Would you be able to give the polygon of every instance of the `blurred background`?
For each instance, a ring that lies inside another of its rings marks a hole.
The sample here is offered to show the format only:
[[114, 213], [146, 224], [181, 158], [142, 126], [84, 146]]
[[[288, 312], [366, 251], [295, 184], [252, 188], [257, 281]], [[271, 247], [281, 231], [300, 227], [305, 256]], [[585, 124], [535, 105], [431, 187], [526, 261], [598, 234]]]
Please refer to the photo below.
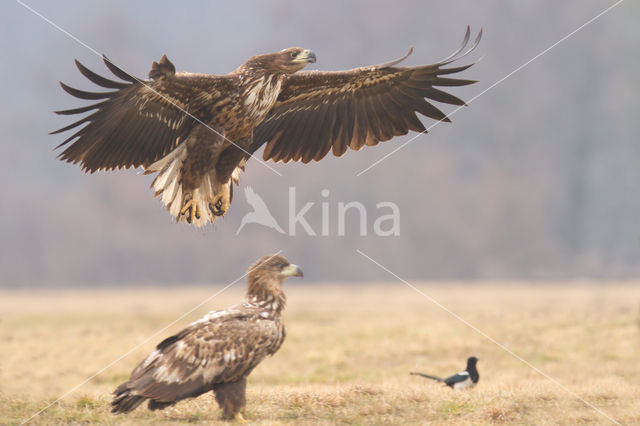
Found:
[[[263, 198], [282, 227], [287, 228], [289, 187], [295, 186], [297, 208], [314, 201], [305, 218], [319, 233], [323, 202], [329, 207], [329, 235], [310, 237], [300, 228], [294, 237], [251, 223], [236, 235], [242, 217], [251, 210], [240, 188], [226, 217], [202, 231], [175, 224], [149, 188], [152, 178], [134, 170], [86, 175], [77, 167], [58, 161], [53, 148], [66, 137], [46, 134], [71, 122], [51, 111], [85, 105], [61, 91], [58, 80], [82, 89], [94, 88], [74, 67], [73, 59], [108, 77], [100, 57], [18, 3], [6, 0], [0, 4], [0, 71], [2, 83], [0, 163], [0, 287], [160, 284], [228, 282], [240, 276], [257, 257], [280, 250], [305, 269], [305, 280], [349, 282], [393, 279], [356, 252], [360, 249], [405, 279], [485, 279], [632, 278], [640, 274], [640, 121], [637, 116], [640, 67], [640, 3], [626, 1], [453, 115], [453, 123], [438, 125], [361, 176], [356, 175], [416, 134], [308, 165], [269, 163], [284, 176], [280, 177], [253, 159], [241, 179], [241, 186], [250, 186]], [[406, 65], [428, 64], [444, 58], [458, 47], [467, 25], [486, 32], [478, 49], [464, 61], [483, 60], [460, 76], [480, 81], [476, 85], [450, 90], [467, 101], [614, 3], [601, 1], [404, 1], [126, 2], [25, 1], [28, 5], [57, 25], [134, 75], [145, 78], [152, 62], [165, 52], [179, 70], [220, 74], [231, 71], [253, 55], [297, 45], [314, 50], [319, 60], [310, 69], [335, 70], [381, 63], [404, 55], [410, 45], [416, 48]], [[397, 203], [400, 211], [400, 236], [379, 237], [372, 232], [377, 202]], [[361, 237], [357, 215], [348, 216], [346, 234], [338, 237], [337, 204], [356, 200], [367, 207], [369, 236]]]

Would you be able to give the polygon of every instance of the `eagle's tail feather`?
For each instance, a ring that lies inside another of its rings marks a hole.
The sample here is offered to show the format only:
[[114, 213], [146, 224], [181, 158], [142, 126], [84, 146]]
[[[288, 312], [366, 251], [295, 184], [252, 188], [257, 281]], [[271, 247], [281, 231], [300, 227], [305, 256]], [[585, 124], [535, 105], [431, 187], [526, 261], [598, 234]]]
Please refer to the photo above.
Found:
[[439, 377], [422, 373], [416, 372], [412, 372], [409, 374], [414, 375], [415, 375], [427, 378], [440, 382], [444, 382], [444, 379], [443, 379]]
[[149, 400], [148, 407], [150, 411], [160, 410], [175, 404], [175, 401], [169, 401], [169, 402], [154, 400]]
[[[216, 219], [228, 209], [230, 201], [231, 180], [225, 184], [221, 185], [217, 183], [215, 168], [208, 172], [202, 179], [199, 187], [193, 190], [185, 190], [182, 185], [182, 165], [188, 153], [185, 144], [177, 148], [170, 154], [145, 168], [145, 174], [158, 173], [151, 186], [155, 191], [155, 197], [160, 196], [172, 216], [179, 222], [186, 222], [191, 223], [198, 227], [204, 226], [209, 222], [213, 223]], [[220, 202], [221, 194], [229, 194], [226, 198], [226, 202]]]
[[116, 394], [116, 395], [111, 403], [112, 407], [112, 413], [126, 413], [132, 411], [147, 399], [146, 397], [138, 395], [131, 395], [128, 388], [124, 391]]

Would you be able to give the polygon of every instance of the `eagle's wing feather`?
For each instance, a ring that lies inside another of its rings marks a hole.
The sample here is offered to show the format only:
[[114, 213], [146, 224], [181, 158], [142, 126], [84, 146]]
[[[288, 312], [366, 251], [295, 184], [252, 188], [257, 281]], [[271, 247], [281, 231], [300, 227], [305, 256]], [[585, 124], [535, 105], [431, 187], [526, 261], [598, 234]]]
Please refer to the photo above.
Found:
[[218, 86], [226, 82], [222, 79], [212, 76], [184, 73], [168, 75], [154, 80], [142, 80], [134, 78], [104, 58], [105, 64], [114, 75], [126, 82], [113, 81], [97, 74], [76, 61], [77, 67], [84, 76], [99, 86], [118, 90], [107, 92], [89, 92], [72, 88], [61, 82], [62, 89], [79, 99], [102, 100], [93, 105], [55, 112], [64, 115], [77, 114], [92, 111], [89, 115], [52, 133], [59, 133], [86, 124], [61, 143], [59, 147], [70, 144], [60, 155], [61, 159], [74, 163], [80, 163], [85, 171], [146, 166], [165, 156], [179, 145], [199, 123], [187, 115], [185, 110], [205, 123], [211, 119], [211, 106], [222, 92]]
[[[469, 40], [467, 33], [462, 47], [453, 56], [435, 64], [415, 67], [393, 67], [398, 61], [380, 65], [335, 72], [300, 72], [287, 76], [276, 104], [265, 119], [254, 131], [253, 152], [266, 143], [263, 158], [278, 161], [301, 161], [305, 163], [322, 159], [331, 149], [336, 156], [344, 155], [348, 147], [357, 151], [365, 145], [374, 145], [406, 133], [411, 130], [423, 133], [426, 129], [415, 113], [437, 120], [450, 121], [448, 117], [429, 101], [463, 106], [465, 101], [436, 88], [440, 86], [461, 86], [471, 84], [474, 80], [454, 79], [441, 76], [463, 71], [474, 64], [451, 68], [442, 68], [458, 58]], [[478, 44], [478, 37], [472, 47], [461, 55], [464, 56]]]
[[176, 335], [165, 339], [132, 373], [130, 379], [116, 390], [115, 394], [128, 393], [159, 401], [176, 401], [201, 394], [212, 389], [213, 384], [233, 382], [249, 374], [254, 367], [267, 356], [273, 354], [275, 342], [281, 339], [280, 332], [273, 321], [260, 320], [255, 314], [248, 314], [240, 310], [232, 310], [213, 313], [206, 318], [191, 325]]

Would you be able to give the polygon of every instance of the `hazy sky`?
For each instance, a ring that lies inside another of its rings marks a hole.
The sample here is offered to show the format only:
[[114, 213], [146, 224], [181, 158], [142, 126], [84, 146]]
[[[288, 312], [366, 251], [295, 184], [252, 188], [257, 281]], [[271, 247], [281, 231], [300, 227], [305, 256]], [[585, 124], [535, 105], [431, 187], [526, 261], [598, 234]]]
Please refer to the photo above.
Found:
[[[258, 257], [281, 249], [293, 261], [303, 265], [309, 281], [352, 281], [393, 279], [355, 251], [361, 250], [405, 278], [632, 277], [640, 273], [640, 217], [637, 83], [640, 9], [637, 2], [624, 2], [506, 80], [499, 81], [607, 8], [614, 1], [497, 1], [221, 2], [113, 2], [35, 1], [24, 2], [60, 28], [56, 28], [20, 4], [11, 0], [0, 3], [0, 50], [3, 100], [0, 121], [4, 134], [0, 147], [0, 285], [13, 286], [72, 284], [223, 282], [237, 277]], [[254, 55], [295, 45], [315, 50], [318, 60], [312, 69], [344, 69], [384, 62], [402, 56], [411, 45], [416, 49], [406, 65], [433, 63], [457, 48], [468, 24], [476, 31], [483, 27], [486, 35], [469, 61], [482, 60], [463, 75], [480, 83], [451, 91], [466, 100], [488, 90], [452, 117], [454, 123], [437, 126], [361, 176], [356, 175], [415, 135], [309, 165], [270, 164], [284, 176], [279, 177], [255, 161], [250, 162], [228, 216], [203, 232], [174, 224], [148, 188], [151, 179], [132, 171], [86, 176], [76, 167], [57, 161], [53, 149], [64, 138], [46, 133], [69, 123], [69, 118], [55, 116], [51, 111], [84, 105], [60, 90], [58, 80], [82, 89], [92, 88], [72, 64], [75, 57], [98, 73], [107, 74], [98, 55], [102, 53], [131, 73], [145, 78], [152, 61], [166, 53], [179, 70], [224, 74]], [[283, 228], [287, 228], [290, 187], [295, 187], [298, 206], [314, 201], [308, 220], [317, 231], [321, 229], [323, 201], [330, 211], [328, 236], [284, 235], [258, 225], [248, 225], [236, 236], [242, 217], [250, 211], [242, 187], [250, 186], [262, 196]], [[369, 231], [379, 213], [376, 203], [393, 201], [400, 209], [400, 236], [359, 236], [359, 224], [350, 216], [347, 236], [338, 235], [338, 202], [358, 201], [367, 208]]]

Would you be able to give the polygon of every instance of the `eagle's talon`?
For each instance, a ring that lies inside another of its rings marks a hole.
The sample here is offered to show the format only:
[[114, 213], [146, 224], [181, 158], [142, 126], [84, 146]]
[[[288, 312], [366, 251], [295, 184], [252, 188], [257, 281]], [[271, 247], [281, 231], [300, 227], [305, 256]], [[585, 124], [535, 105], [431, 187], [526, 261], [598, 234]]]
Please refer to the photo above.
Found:
[[230, 204], [229, 199], [229, 192], [224, 192], [216, 197], [217, 201], [211, 202], [208, 206], [211, 212], [215, 216], [222, 216], [226, 213], [228, 209]]
[[225, 214], [226, 212], [223, 210], [221, 210], [221, 202], [218, 202], [214, 207], [213, 203], [209, 203], [209, 208], [212, 214], [216, 216], [221, 216]]
[[190, 200], [186, 201], [183, 207], [180, 212], [180, 215], [185, 217], [185, 219], [190, 225], [194, 220], [199, 220], [201, 216], [200, 210], [194, 200], [190, 199]]

